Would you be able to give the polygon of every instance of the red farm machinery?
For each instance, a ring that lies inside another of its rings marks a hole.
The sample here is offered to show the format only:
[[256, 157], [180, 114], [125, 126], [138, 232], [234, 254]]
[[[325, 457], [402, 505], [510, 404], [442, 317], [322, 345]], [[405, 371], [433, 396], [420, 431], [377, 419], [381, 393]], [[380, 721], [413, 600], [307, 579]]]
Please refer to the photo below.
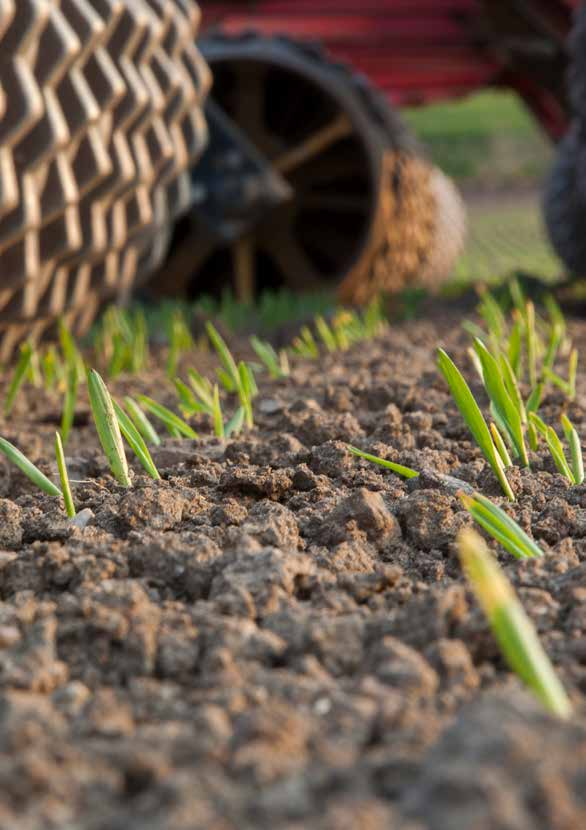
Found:
[[[168, 290], [206, 290], [229, 280], [243, 297], [259, 286], [285, 285], [301, 289], [326, 283], [337, 286], [343, 299], [359, 302], [381, 288], [393, 291], [414, 280], [437, 284], [448, 273], [463, 243], [465, 225], [464, 208], [452, 183], [429, 163], [396, 112], [399, 108], [458, 98], [490, 86], [512, 89], [518, 93], [554, 142], [567, 135], [573, 115], [586, 114], [586, 11], [577, 16], [578, 3], [561, 0], [244, 0], [227, 2], [204, 1], [201, 48], [214, 77], [208, 113], [212, 141], [194, 177], [207, 188], [201, 212], [195, 211], [178, 232], [188, 241], [189, 270], [179, 245], [160, 284]], [[578, 125], [565, 140], [548, 192], [545, 212], [552, 240], [571, 271], [586, 270], [586, 249], [577, 225], [583, 224], [574, 174], [579, 150]], [[252, 148], [256, 161], [237, 151], [219, 126], [216, 107]], [[568, 79], [572, 50], [568, 37], [575, 26], [573, 75]]]
[[381, 290], [394, 291], [414, 281], [437, 285], [449, 272], [465, 238], [465, 211], [455, 186], [429, 160], [397, 113], [400, 108], [459, 97], [490, 86], [516, 90], [560, 149], [543, 199], [550, 237], [570, 273], [586, 274], [586, 7], [573, 0], [204, 0], [200, 8], [190, 0], [2, 0], [0, 12], [0, 359], [24, 336], [38, 337], [61, 314], [82, 331], [106, 298], [125, 298], [136, 283], [148, 281], [154, 293], [191, 296], [231, 285], [244, 298], [263, 288], [335, 288], [346, 302], [361, 302]]

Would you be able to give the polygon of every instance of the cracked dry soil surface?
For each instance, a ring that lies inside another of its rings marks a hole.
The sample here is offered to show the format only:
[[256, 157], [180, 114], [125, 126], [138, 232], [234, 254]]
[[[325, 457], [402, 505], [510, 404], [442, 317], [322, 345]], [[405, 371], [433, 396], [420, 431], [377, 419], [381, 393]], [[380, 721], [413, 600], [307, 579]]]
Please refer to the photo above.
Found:
[[[91, 510], [86, 528], [72, 528], [56, 501], [33, 491], [27, 480], [0, 460], [0, 829], [5, 830], [307, 830], [576, 830], [586, 825], [586, 487], [569, 487], [542, 453], [530, 471], [515, 471], [512, 479], [519, 498], [509, 511], [543, 545], [544, 559], [520, 563], [498, 554], [576, 706], [575, 717], [564, 724], [547, 715], [507, 670], [462, 577], [455, 549], [455, 532], [469, 520], [455, 494], [462, 481], [502, 502], [491, 473], [473, 445], [434, 365], [434, 348], [441, 342], [463, 366], [467, 342], [455, 317], [395, 327], [378, 340], [314, 363], [297, 363], [288, 382], [261, 380], [255, 431], [221, 446], [202, 422], [200, 442], [167, 440], [153, 454], [164, 480], [154, 484], [135, 468], [135, 486], [126, 492], [111, 481], [83, 404], [67, 451], [78, 509]], [[0, 432], [54, 475], [49, 453], [60, 403], [28, 388]], [[419, 479], [407, 481], [350, 456], [346, 441], [423, 471]], [[144, 391], [171, 405], [174, 396], [155, 369], [146, 377], [111, 384], [115, 392]], [[582, 434], [586, 434], [586, 384], [580, 378], [578, 395], [568, 412]], [[564, 402], [556, 391], [544, 403], [544, 418], [556, 422]], [[586, 325], [574, 323], [576, 342], [586, 348]]]

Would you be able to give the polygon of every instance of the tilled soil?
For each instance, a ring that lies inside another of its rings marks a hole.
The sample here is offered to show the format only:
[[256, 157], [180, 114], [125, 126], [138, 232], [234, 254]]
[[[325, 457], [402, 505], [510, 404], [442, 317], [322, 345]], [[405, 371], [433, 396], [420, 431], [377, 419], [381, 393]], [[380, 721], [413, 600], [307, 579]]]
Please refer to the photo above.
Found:
[[[197, 442], [169, 439], [153, 453], [164, 480], [155, 484], [135, 467], [135, 486], [127, 492], [112, 482], [83, 405], [67, 453], [78, 509], [85, 510], [86, 527], [72, 527], [56, 500], [37, 494], [21, 475], [0, 461], [0, 825], [1, 830], [261, 830], [271, 828], [334, 830], [577, 830], [586, 826], [586, 486], [570, 488], [543, 453], [529, 471], [514, 471], [512, 482], [520, 498], [508, 510], [544, 547], [544, 559], [522, 563], [498, 554], [577, 708], [568, 724], [548, 716], [507, 669], [461, 574], [455, 547], [456, 531], [470, 521], [455, 493], [466, 484], [503, 503], [490, 471], [471, 441], [434, 365], [434, 348], [442, 342], [463, 366], [467, 340], [454, 317], [394, 327], [385, 337], [313, 363], [297, 362], [289, 381], [261, 381], [254, 432], [223, 445], [208, 436]], [[0, 430], [54, 475], [50, 452], [60, 404], [29, 388]], [[349, 455], [345, 441], [423, 471], [408, 482]], [[141, 390], [170, 405], [174, 398], [160, 371], [112, 385], [115, 391]], [[579, 431], [586, 435], [586, 383], [580, 378], [578, 399], [567, 410]], [[552, 391], [544, 403], [544, 418], [555, 422], [565, 402]], [[574, 324], [575, 339], [586, 342], [586, 324]]]

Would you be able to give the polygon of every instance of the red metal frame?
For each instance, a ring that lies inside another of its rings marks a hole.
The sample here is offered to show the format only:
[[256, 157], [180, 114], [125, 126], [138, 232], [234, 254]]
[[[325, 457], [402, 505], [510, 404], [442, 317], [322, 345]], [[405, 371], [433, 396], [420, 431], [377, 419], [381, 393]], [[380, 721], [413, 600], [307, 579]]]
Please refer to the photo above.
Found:
[[[507, 86], [516, 89], [552, 137], [558, 138], [567, 128], [568, 114], [563, 91], [563, 44], [571, 26], [572, 10], [581, 0], [230, 0], [202, 0], [204, 30], [218, 27], [229, 33], [254, 30], [264, 34], [286, 34], [296, 38], [321, 41], [334, 58], [344, 61], [365, 74], [399, 106], [418, 105], [462, 96], [487, 86]], [[544, 59], [537, 74], [534, 66], [541, 60], [531, 56], [528, 46], [538, 40], [559, 53], [556, 59]]]

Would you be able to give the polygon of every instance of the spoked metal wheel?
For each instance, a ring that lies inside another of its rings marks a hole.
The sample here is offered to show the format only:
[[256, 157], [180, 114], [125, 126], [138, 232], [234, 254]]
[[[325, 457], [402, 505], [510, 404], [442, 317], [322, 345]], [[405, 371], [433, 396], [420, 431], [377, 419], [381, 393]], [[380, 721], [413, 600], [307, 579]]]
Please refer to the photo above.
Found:
[[[420, 270], [433, 244], [435, 205], [430, 189], [431, 167], [414, 153], [414, 142], [398, 118], [366, 83], [341, 66], [324, 60], [318, 51], [281, 38], [263, 38], [252, 35], [235, 38], [220, 36], [205, 39], [199, 44], [214, 74], [213, 100], [245, 136], [272, 171], [288, 184], [289, 196], [265, 211], [246, 232], [228, 239], [215, 235], [196, 212], [177, 229], [173, 256], [155, 283], [164, 294], [214, 292], [231, 285], [242, 299], [261, 289], [285, 286], [295, 290], [312, 290], [335, 286], [347, 300], [363, 300], [382, 288], [401, 287]], [[240, 191], [231, 193], [228, 209], [245, 215], [255, 197], [254, 183], [242, 181]]]

